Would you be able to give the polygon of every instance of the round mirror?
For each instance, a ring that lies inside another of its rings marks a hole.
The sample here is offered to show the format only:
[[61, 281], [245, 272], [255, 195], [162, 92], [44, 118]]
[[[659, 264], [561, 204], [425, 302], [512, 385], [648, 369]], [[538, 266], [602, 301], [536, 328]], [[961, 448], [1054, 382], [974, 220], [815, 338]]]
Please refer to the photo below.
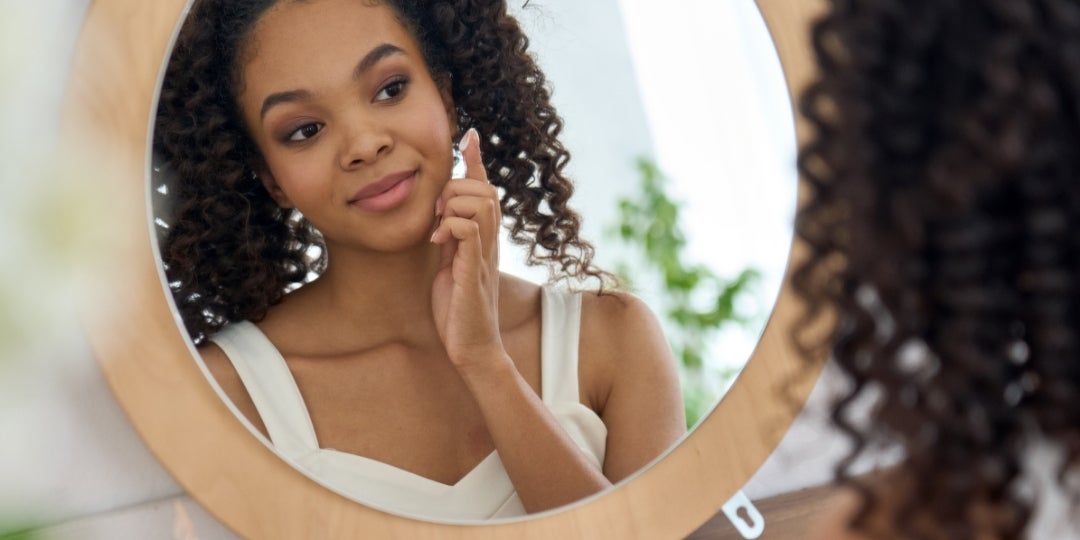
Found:
[[[746, 364], [774, 303], [788, 256], [797, 180], [794, 163], [794, 124], [776, 51], [759, 11], [750, 3], [656, 3], [608, 0], [587, 3], [559, 0], [512, 5], [565, 124], [560, 139], [572, 157], [563, 172], [576, 186], [569, 203], [582, 217], [582, 236], [596, 246], [599, 267], [616, 271], [623, 286], [641, 297], [659, 318], [676, 363], [685, 425], [692, 429], [714, 406]], [[352, 410], [348, 431], [364, 432], [360, 439], [381, 441], [379, 423], [366, 427], [354, 418], [407, 407], [391, 399], [328, 398], [334, 409], [320, 408], [320, 393], [378, 395], [361, 384], [331, 386], [304, 370], [334, 371], [334, 379], [370, 379], [384, 353], [355, 352], [364, 349], [352, 343], [327, 360], [325, 353], [299, 353], [285, 358], [275, 347], [279, 333], [211, 335], [203, 326], [187, 329], [192, 336], [205, 332], [229, 358], [204, 366], [238, 409], [284, 458], [317, 481], [358, 502], [419, 519], [461, 521], [516, 516], [517, 497], [494, 451], [440, 478], [442, 460], [404, 458], [401, 438], [389, 454], [375, 444], [329, 434], [337, 428], [332, 418]], [[183, 272], [164, 272], [177, 301], [213, 293], [182, 282], [221, 280], [225, 287], [250, 287], [249, 275], [261, 272], [233, 255], [252, 243], [242, 244], [216, 230], [244, 230], [265, 218], [234, 223], [227, 213], [243, 213], [224, 204], [205, 204], [202, 200], [221, 201], [244, 188], [216, 191], [181, 184], [178, 171], [200, 170], [200, 161], [212, 159], [227, 127], [218, 127], [207, 150], [175, 149], [177, 139], [193, 146], [200, 137], [155, 135], [155, 149], [174, 157], [150, 175], [154, 222], [161, 238], [176, 247], [163, 264], [188, 267]], [[560, 413], [548, 384], [576, 385], [570, 392], [590, 395], [588, 358], [566, 382], [546, 372], [559, 370], [555, 354], [572, 357], [572, 351], [550, 354], [546, 317], [541, 330], [543, 402], [586, 453], [604, 461], [585, 441], [595, 432], [601, 449], [606, 430]], [[161, 105], [156, 130], [189, 131], [191, 124], [214, 122], [191, 108], [211, 106], [202, 92], [184, 90], [181, 107]], [[499, 265], [503, 271], [536, 283], [548, 280], [548, 268], [526, 265], [526, 250], [510, 241], [509, 224], [500, 233]], [[313, 121], [332, 115], [322, 112], [329, 100], [299, 101], [288, 121], [277, 120], [265, 103], [259, 121], [248, 120], [250, 130]], [[275, 67], [289, 60], [268, 43], [271, 25], [283, 17], [269, 10], [254, 23], [251, 51], [238, 53], [256, 63], [260, 54], [275, 58]], [[311, 147], [288, 146], [287, 162], [308, 164], [305, 157], [321, 148], [313, 128]], [[229, 313], [228, 297], [198, 305], [200, 313]], [[412, 384], [379, 380], [391, 396], [408, 392]], [[455, 417], [411, 428], [431, 433], [437, 441], [439, 423], [462, 423]], [[187, 253], [212, 250], [217, 260], [200, 263]], [[624, 480], [616, 464], [602, 463], [608, 478]], [[406, 413], [394, 414], [395, 431], [408, 431]], [[604, 410], [582, 396], [580, 404], [604, 419]], [[198, 79], [175, 83], [166, 75], [165, 86], [198, 87]], [[339, 185], [364, 176], [361, 170], [335, 181]], [[438, 398], [444, 408], [457, 402], [454, 393]], [[322, 270], [311, 269], [304, 281], [317, 281]], [[518, 362], [523, 379], [528, 380], [528, 364]], [[641, 395], [648, 408], [665, 406]], [[215, 214], [208, 223], [190, 213]], [[224, 185], [230, 176], [223, 174], [213, 184]], [[339, 366], [363, 363], [355, 372]], [[177, 217], [181, 199], [188, 215]], [[177, 70], [176, 78], [188, 77], [188, 69]], [[406, 145], [407, 133], [392, 133]], [[326, 246], [308, 249], [318, 257]], [[402, 162], [392, 151], [385, 160]]]
[[[451, 528], [389, 515], [353, 503], [328, 491], [290, 467], [236, 422], [235, 412], [221, 400], [196, 362], [170, 309], [145, 234], [133, 234], [130, 226], [115, 233], [113, 250], [125, 264], [104, 269], [97, 282], [116, 310], [88, 321], [93, 341], [114, 391], [151, 447], [189, 492], [233, 528], [246, 535], [275, 536], [354, 533], [373, 530], [408, 535], [436, 531], [455, 534], [535, 534], [559, 531], [574, 535], [685, 534], [718, 509], [764, 460], [796, 413], [778, 397], [779, 387], [798, 369], [785, 334], [792, 321], [792, 299], [782, 293], [752, 359], [722, 402], [681, 445], [643, 472], [600, 497], [522, 522]], [[116, 179], [116, 215], [130, 225], [137, 215], [145, 224], [145, 177], [149, 119], [160, 65], [184, 5], [180, 1], [144, 4], [123, 0], [100, 0], [92, 5], [80, 42], [69, 94], [69, 144], [85, 147], [89, 141], [111, 141], [86, 164], [100, 178]], [[645, 98], [637, 97], [647, 139], [643, 145], [622, 147], [631, 179], [617, 178], [616, 183], [625, 187], [659, 172], [672, 179], [671, 186], [680, 185], [678, 168], [667, 163]], [[786, 11], [783, 19], [767, 2], [760, 3], [777, 36], [789, 83], [800, 84], [806, 78], [805, 60], [794, 53], [803, 50], [804, 22], [815, 6]], [[619, 225], [595, 223], [593, 240], [605, 250], [625, 238], [607, 239], [602, 235]], [[537, 25], [561, 28], [556, 8], [540, 5]], [[562, 105], [563, 84], [552, 75], [557, 104], [573, 126], [572, 105]], [[596, 144], [575, 147], [569, 126], [566, 140], [579, 164], [583, 154], [598, 150]], [[685, 183], [667, 193], [674, 202], [702, 191]], [[804, 399], [813, 381], [804, 379], [788, 388], [791, 397]], [[587, 197], [586, 172], [575, 170], [579, 201]], [[634, 23], [626, 22], [621, 51], [634, 60], [629, 37]], [[633, 60], [631, 74], [640, 79], [646, 62]], [[333, 518], [313, 526], [308, 517], [314, 513]], [[636, 291], [648, 291], [643, 279], [631, 276]], [[654, 168], [640, 167], [637, 158], [653, 159]], [[688, 253], [687, 264], [697, 264], [698, 254]], [[722, 277], [729, 276], [723, 268], [712, 270]], [[633, 510], [635, 520], [621, 520]], [[791, 206], [791, 194], [787, 198], [780, 206]], [[633, 253], [633, 245], [617, 248]], [[608, 135], [620, 129], [607, 125]], [[142, 195], [132, 195], [136, 184]], [[790, 212], [780, 219], [790, 223]]]

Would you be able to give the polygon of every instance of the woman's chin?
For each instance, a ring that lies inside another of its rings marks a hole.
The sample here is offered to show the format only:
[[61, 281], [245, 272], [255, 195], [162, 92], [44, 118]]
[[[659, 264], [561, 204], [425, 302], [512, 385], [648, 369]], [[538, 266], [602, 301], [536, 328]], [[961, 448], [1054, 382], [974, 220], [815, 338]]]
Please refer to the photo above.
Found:
[[414, 226], [403, 228], [397, 228], [375, 238], [369, 238], [368, 249], [384, 253], [395, 253], [418, 252], [430, 249], [438, 249], [438, 246], [431, 243], [431, 236], [435, 228], [434, 223], [421, 223]]

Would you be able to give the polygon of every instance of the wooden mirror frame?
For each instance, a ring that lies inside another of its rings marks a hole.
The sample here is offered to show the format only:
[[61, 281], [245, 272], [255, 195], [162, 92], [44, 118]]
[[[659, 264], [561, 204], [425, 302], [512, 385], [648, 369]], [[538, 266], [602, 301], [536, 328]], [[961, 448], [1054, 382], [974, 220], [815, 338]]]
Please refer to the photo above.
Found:
[[[798, 412], [813, 386], [821, 365], [809, 366], [794, 351], [788, 334], [801, 309], [786, 282], [759, 344], [729, 392], [697, 429], [654, 465], [597, 497], [525, 519], [487, 524], [453, 525], [414, 520], [375, 510], [326, 489], [284, 461], [249, 431], [213, 388], [168, 300], [151, 242], [152, 225], [148, 216], [148, 150], [156, 88], [172, 35], [186, 0], [93, 0], [78, 40], [65, 101], [62, 155], [77, 159], [87, 180], [106, 202], [91, 227], [108, 229], [97, 260], [86, 262], [88, 293], [81, 301], [83, 318], [94, 352], [116, 397], [153, 453], [186, 491], [231, 529], [248, 538], [346, 537], [533, 538], [573, 538], [684, 537], [702, 524], [743, 486], [775, 448]], [[824, 8], [824, 0], [756, 0], [775, 42], [792, 96], [797, 96], [812, 74], [809, 38], [810, 20]], [[806, 135], [806, 122], [796, 114], [796, 131], [801, 141]], [[787, 268], [800, 257], [801, 247], [796, 241]]]

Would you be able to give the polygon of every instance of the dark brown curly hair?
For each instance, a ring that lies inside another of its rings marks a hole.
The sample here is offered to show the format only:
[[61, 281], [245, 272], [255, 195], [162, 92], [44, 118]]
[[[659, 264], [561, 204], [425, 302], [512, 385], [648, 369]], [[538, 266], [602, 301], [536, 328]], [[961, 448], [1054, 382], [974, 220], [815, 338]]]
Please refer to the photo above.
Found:
[[[813, 26], [812, 39], [821, 75], [801, 96], [799, 107], [815, 131], [800, 153], [799, 167], [809, 186], [809, 200], [797, 218], [797, 233], [809, 248], [809, 258], [793, 273], [793, 283], [807, 302], [803, 330], [825, 321], [830, 330], [824, 342], [797, 333], [798, 344], [808, 355], [829, 352], [853, 384], [833, 407], [832, 420], [853, 442], [852, 452], [838, 466], [838, 478], [863, 494], [852, 528], [874, 536], [870, 516], [887, 518], [888, 536], [961, 539], [1022, 537], [1038, 502], [1031, 495], [1027, 468], [1033, 444], [1052, 443], [1065, 451], [1057, 482], [1075, 508], [1080, 489], [1067, 478], [1080, 474], [1080, 53], [1080, 3], [1076, 0], [831, 0], [829, 12]], [[906, 455], [895, 475], [907, 488], [893, 490], [883, 505], [881, 489], [849, 479], [853, 459], [872, 447], [899, 443]], [[858, 421], [853, 413], [871, 403], [869, 420]]]
[[[190, 336], [198, 343], [230, 321], [259, 319], [290, 290], [321, 272], [327, 264], [320, 234], [299, 215], [279, 209], [253, 172], [261, 157], [246, 131], [235, 99], [241, 84], [240, 63], [248, 37], [259, 18], [279, 0], [196, 0], [179, 33], [163, 80], [153, 139], [156, 182], [166, 187], [161, 222], [168, 229], [160, 246], [167, 279]], [[451, 83], [460, 135], [473, 126], [486, 137], [481, 147], [490, 181], [503, 190], [501, 205], [513, 241], [528, 248], [528, 264], [546, 264], [553, 278], [599, 279], [601, 287], [613, 277], [592, 265], [593, 246], [579, 237], [580, 217], [566, 205], [574, 189], [563, 173], [570, 156], [558, 139], [564, 123], [551, 104], [545, 77], [528, 51], [528, 40], [502, 0], [385, 1], [418, 41], [433, 79]]]

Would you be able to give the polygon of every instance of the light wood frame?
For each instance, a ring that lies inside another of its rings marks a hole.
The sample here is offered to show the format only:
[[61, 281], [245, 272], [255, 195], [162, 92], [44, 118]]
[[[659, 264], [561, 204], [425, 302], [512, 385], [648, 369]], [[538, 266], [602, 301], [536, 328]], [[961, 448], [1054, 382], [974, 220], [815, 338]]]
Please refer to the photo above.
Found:
[[[798, 412], [786, 395], [802, 404], [820, 372], [820, 363], [809, 367], [794, 351], [788, 333], [800, 309], [786, 283], [759, 344], [732, 388], [708, 418], [675, 449], [631, 480], [587, 501], [525, 519], [486, 525], [452, 525], [413, 520], [377, 511], [327, 490], [286, 463], [249, 431], [213, 389], [167, 299], [151, 244], [152, 227], [148, 218], [147, 148], [154, 95], [171, 36], [185, 6], [185, 0], [94, 0], [89, 7], [77, 46], [65, 102], [64, 153], [78, 158], [88, 182], [110, 202], [92, 226], [108, 228], [100, 260], [88, 261], [86, 271], [92, 289], [81, 302], [87, 333], [110, 386], [144, 440], [177, 481], [218, 519], [243, 536], [258, 538], [396, 537], [407, 538], [660, 538], [685, 536], [715, 514], [769, 456]], [[792, 95], [797, 95], [812, 75], [808, 27], [826, 0], [756, 0], [775, 41]], [[806, 136], [804, 121], [796, 115], [799, 140]], [[791, 260], [802, 252], [796, 242]], [[780, 381], [792, 382], [783, 391]]]

